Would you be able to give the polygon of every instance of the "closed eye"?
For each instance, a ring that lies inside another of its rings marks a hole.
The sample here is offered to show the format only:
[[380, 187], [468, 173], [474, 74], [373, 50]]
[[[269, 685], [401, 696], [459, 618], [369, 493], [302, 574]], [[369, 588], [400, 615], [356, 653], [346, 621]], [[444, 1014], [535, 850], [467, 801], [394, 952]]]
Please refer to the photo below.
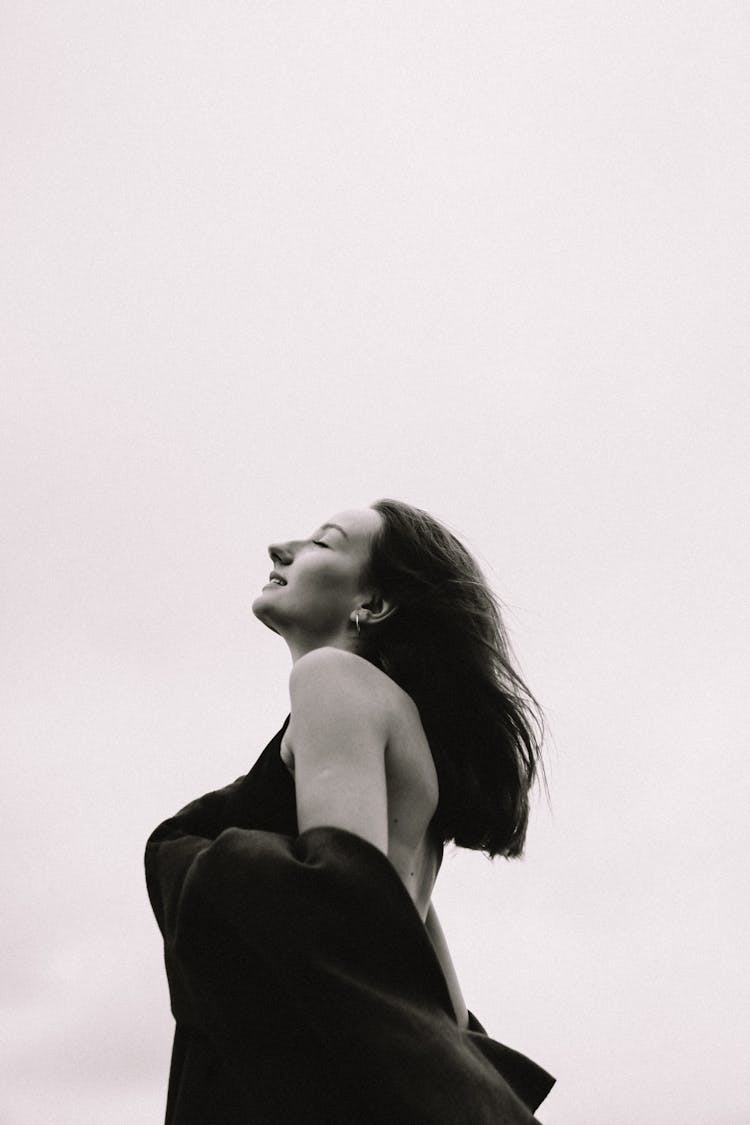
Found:
[[318, 545], [329, 549], [329, 545], [322, 541], [316, 540], [312, 541], [314, 545]]

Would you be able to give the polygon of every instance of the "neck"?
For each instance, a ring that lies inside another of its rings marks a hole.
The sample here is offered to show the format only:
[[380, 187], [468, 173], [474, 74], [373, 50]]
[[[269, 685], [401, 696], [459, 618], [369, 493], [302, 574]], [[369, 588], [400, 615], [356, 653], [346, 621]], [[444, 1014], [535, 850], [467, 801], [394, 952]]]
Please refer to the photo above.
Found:
[[289, 648], [293, 665], [302, 656], [309, 652], [322, 647], [333, 647], [356, 654], [356, 641], [347, 635], [336, 634], [332, 636], [315, 638], [283, 637]]

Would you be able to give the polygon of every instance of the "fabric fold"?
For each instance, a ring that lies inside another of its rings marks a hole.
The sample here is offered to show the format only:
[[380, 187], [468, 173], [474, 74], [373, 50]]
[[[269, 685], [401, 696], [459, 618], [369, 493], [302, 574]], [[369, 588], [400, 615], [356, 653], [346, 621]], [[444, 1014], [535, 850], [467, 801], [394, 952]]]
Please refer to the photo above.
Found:
[[[536, 1121], [533, 1114], [555, 1080], [531, 1060], [490, 1038], [472, 1014], [467, 1031], [458, 1027], [441, 967], [417, 910], [387, 856], [356, 834], [332, 827], [313, 828], [297, 836], [288, 804], [287, 832], [255, 827], [222, 826], [227, 816], [236, 817], [248, 776], [191, 804], [152, 833], [146, 852], [147, 885], [164, 944], [172, 1010], [177, 1021], [167, 1115], [168, 1125], [340, 1125], [519, 1125]], [[278, 789], [281, 764], [264, 755], [254, 768]]]

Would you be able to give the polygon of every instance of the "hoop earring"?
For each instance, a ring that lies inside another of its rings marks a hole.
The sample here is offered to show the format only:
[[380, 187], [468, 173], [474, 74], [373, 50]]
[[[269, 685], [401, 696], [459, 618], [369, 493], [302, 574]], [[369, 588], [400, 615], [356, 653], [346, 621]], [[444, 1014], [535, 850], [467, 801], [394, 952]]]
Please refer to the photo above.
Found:
[[361, 633], [359, 621], [359, 616], [358, 612], [355, 612], [355, 622], [358, 635], [362, 634]]

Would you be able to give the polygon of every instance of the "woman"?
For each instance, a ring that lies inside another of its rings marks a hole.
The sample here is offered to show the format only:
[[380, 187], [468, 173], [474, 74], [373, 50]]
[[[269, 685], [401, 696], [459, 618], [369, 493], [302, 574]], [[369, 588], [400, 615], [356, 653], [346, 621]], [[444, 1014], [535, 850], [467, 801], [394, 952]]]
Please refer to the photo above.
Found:
[[306, 537], [270, 546], [274, 569], [252, 608], [256, 617], [285, 640], [291, 651], [290, 714], [247, 776], [189, 805], [153, 832], [146, 849], [147, 884], [162, 934], [176, 1028], [167, 1109], [167, 1125], [311, 1125], [403, 1123], [407, 1125], [477, 1125], [528, 1122], [555, 1080], [533, 1062], [488, 1037], [465, 1003], [431, 899], [445, 841], [505, 857], [521, 854], [529, 812], [528, 795], [539, 765], [540, 725], [535, 702], [511, 664], [499, 611], [477, 564], [454, 536], [426, 512], [394, 500], [380, 500], [369, 508], [344, 511]]

